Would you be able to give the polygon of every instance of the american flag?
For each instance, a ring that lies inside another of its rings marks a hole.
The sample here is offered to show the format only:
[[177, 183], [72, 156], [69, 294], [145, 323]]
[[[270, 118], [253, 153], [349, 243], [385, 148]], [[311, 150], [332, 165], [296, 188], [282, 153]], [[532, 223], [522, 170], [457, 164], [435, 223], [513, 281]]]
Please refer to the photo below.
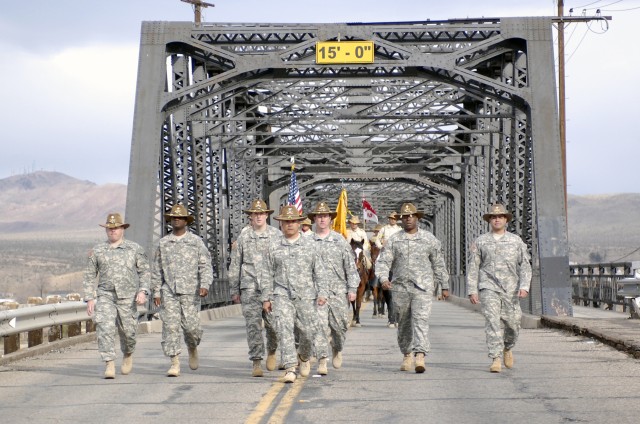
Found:
[[302, 204], [299, 190], [295, 173], [296, 172], [292, 171], [289, 189], [288, 204], [291, 205], [295, 205], [296, 208], [299, 214], [302, 214]]

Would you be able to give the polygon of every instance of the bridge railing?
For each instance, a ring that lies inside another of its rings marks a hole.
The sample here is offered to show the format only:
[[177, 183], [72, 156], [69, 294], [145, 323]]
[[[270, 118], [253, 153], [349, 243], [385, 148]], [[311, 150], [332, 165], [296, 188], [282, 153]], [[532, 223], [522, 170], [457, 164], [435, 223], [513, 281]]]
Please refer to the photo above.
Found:
[[630, 309], [629, 299], [619, 292], [620, 292], [624, 285], [620, 280], [633, 278], [636, 264], [631, 262], [621, 262], [619, 263], [582, 264], [574, 265], [570, 265], [570, 276], [572, 287], [572, 297], [574, 304], [579, 305], [587, 306], [591, 305], [598, 308], [602, 306], [610, 310], [614, 309], [614, 305], [621, 305], [624, 312]]
[[[68, 302], [42, 305], [4, 311], [0, 311], [0, 335], [3, 339], [4, 355], [20, 350], [22, 336], [26, 334], [28, 348], [43, 344], [46, 328], [47, 330], [47, 339], [51, 342], [67, 337], [77, 336], [95, 331], [95, 325], [92, 317], [88, 316], [86, 311], [87, 307], [86, 303], [81, 301]], [[230, 301], [229, 283], [227, 279], [219, 279], [214, 281], [207, 296], [200, 301], [201, 309], [210, 309], [228, 305]], [[147, 305], [138, 308], [139, 320], [150, 320], [160, 309], [153, 304], [153, 299], [149, 299]]]

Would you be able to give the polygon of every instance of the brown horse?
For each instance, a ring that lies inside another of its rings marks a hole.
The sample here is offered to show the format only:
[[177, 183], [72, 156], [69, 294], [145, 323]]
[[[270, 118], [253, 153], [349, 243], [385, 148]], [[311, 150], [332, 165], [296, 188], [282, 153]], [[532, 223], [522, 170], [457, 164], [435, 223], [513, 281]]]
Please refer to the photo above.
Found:
[[366, 260], [364, 256], [363, 242], [357, 242], [352, 239], [351, 244], [354, 254], [354, 258], [357, 270], [360, 278], [360, 282], [356, 294], [356, 300], [352, 302], [353, 314], [352, 325], [357, 327], [361, 326], [359, 315], [365, 290], [369, 279], [369, 273], [366, 268]]

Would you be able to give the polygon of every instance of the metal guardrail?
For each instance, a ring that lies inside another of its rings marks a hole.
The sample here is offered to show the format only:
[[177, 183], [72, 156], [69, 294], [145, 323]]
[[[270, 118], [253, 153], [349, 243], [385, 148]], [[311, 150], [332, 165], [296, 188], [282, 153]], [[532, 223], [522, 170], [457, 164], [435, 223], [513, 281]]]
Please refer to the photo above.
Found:
[[621, 305], [624, 311], [634, 311], [632, 293], [625, 291], [625, 280], [633, 279], [639, 264], [635, 262], [622, 262], [618, 263], [586, 264], [570, 265], [570, 277], [572, 285], [572, 296], [574, 303], [599, 308], [603, 306], [607, 309], [614, 309], [614, 305]]
[[57, 325], [61, 325], [80, 322], [92, 319], [86, 314], [87, 307], [86, 303], [80, 301], [63, 303], [42, 305], [19, 309], [0, 311], [0, 336], [7, 336], [40, 329]]

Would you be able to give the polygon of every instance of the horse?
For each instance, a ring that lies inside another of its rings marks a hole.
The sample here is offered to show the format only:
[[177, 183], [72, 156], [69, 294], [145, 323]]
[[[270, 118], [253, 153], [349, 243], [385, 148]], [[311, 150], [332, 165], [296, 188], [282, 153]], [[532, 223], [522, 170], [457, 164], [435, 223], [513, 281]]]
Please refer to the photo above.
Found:
[[366, 260], [364, 255], [363, 242], [359, 242], [352, 240], [351, 242], [351, 246], [354, 253], [354, 258], [356, 266], [360, 279], [356, 294], [356, 300], [351, 303], [353, 310], [353, 314], [352, 325], [359, 327], [361, 326], [359, 315], [365, 290], [369, 279], [369, 273], [366, 268]]
[[[375, 243], [371, 243], [371, 258], [372, 266], [369, 273], [369, 281], [373, 282], [372, 285], [372, 290], [374, 302], [373, 305], [373, 316], [383, 317], [385, 314], [385, 303], [387, 306], [387, 311], [389, 315], [392, 313], [391, 296], [390, 290], [384, 290], [380, 285], [376, 284], [375, 267], [376, 262], [381, 250]], [[389, 316], [390, 322], [392, 317]]]

